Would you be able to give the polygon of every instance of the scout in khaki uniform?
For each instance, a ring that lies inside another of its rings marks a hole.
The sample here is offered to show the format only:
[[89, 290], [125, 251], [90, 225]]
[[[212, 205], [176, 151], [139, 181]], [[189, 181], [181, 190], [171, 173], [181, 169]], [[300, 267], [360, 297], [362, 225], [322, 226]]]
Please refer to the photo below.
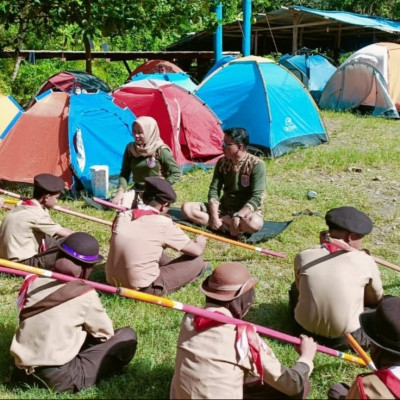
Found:
[[22, 263], [27, 265], [38, 266], [42, 268], [53, 267], [55, 260], [57, 251], [57, 237], [61, 238], [69, 236], [73, 231], [54, 222], [51, 218], [48, 210], [54, 207], [64, 187], [64, 181], [60, 178], [50, 174], [45, 173], [34, 176], [34, 185], [33, 198], [24, 200], [15, 206], [5, 217], [0, 228], [0, 258]]
[[379, 305], [376, 309], [367, 310], [360, 315], [360, 323], [364, 332], [369, 338], [371, 342], [371, 357], [377, 369], [375, 372], [358, 375], [356, 379], [350, 387], [344, 383], [335, 384], [328, 392], [328, 399], [400, 399], [400, 298], [390, 297], [386, 297]]
[[[143, 196], [144, 203], [131, 210], [120, 212], [114, 221], [110, 243], [110, 248], [105, 268], [107, 282], [112, 285], [126, 287], [156, 295], [160, 295], [174, 291], [194, 280], [212, 268], [204, 261], [202, 255], [206, 242], [206, 237], [199, 235], [192, 241], [171, 219], [167, 214], [171, 203], [176, 202], [176, 194], [172, 187], [166, 180], [156, 177], [147, 177], [145, 181], [145, 186]], [[174, 260], [164, 252], [167, 247], [183, 254]]]
[[187, 202], [182, 205], [182, 213], [185, 219], [200, 225], [207, 225], [213, 230], [221, 230], [228, 233], [232, 236], [236, 237], [243, 233], [251, 233], [259, 231], [263, 226], [263, 202], [266, 185], [266, 170], [264, 162], [257, 157], [247, 152], [246, 147], [250, 141], [247, 131], [241, 127], [224, 130], [225, 134], [223, 144], [224, 157], [218, 160], [209, 189], [208, 198], [208, 203], [192, 202]]
[[[135, 331], [128, 327], [114, 331], [112, 322], [103, 307], [96, 291], [90, 286], [78, 279], [67, 283], [50, 278], [28, 275], [19, 293], [18, 302], [20, 324], [12, 342], [10, 351], [15, 360], [14, 379], [29, 383], [43, 383], [49, 388], [58, 392], [77, 392], [83, 388], [95, 385], [101, 379], [119, 371], [134, 357], [137, 341]], [[99, 245], [95, 238], [86, 233], [76, 232], [60, 243], [53, 271], [87, 280], [95, 263], [103, 262], [103, 258], [99, 253]]]
[[[239, 326], [216, 322], [204, 317], [185, 314], [178, 339], [175, 369], [170, 390], [170, 399], [231, 399], [254, 398], [265, 399], [306, 398], [310, 388], [309, 377], [313, 369], [313, 360], [316, 350], [316, 343], [310, 338], [303, 336], [298, 351], [301, 356], [292, 368], [287, 368], [282, 365], [268, 346], [248, 324]], [[254, 286], [257, 282], [256, 278], [252, 277], [245, 266], [236, 262], [220, 264], [203, 283], [200, 290], [206, 295], [206, 309], [231, 317], [243, 319], [253, 303], [255, 295]]]
[[353, 207], [343, 206], [328, 211], [325, 218], [329, 231], [322, 232], [322, 244], [319, 248], [304, 250], [295, 257], [294, 266], [295, 282], [292, 286], [290, 293], [290, 309], [294, 310], [295, 330], [314, 337], [321, 344], [341, 350], [349, 350], [349, 345], [343, 336], [347, 333], [351, 333], [363, 348], [367, 349], [369, 345], [369, 340], [360, 328], [359, 315], [364, 311], [364, 307], [376, 307], [383, 296], [383, 289], [379, 270], [373, 258], [367, 253], [363, 251], [345, 251], [324, 240], [325, 235], [341, 240], [356, 249], [361, 250], [363, 237], [372, 231], [373, 223], [367, 215]]

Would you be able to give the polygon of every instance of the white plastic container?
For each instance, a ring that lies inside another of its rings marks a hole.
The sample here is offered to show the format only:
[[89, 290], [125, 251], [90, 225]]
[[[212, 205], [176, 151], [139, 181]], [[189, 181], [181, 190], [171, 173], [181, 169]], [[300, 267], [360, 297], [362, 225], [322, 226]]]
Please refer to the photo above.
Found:
[[94, 165], [90, 167], [91, 177], [91, 184], [92, 188], [93, 196], [105, 199], [108, 198], [109, 182], [109, 169], [108, 165]]

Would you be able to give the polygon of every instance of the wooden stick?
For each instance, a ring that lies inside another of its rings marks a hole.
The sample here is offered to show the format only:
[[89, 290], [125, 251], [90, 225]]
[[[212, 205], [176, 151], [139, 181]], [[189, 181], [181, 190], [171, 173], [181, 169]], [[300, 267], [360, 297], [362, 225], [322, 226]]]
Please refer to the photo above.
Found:
[[[343, 250], [348, 251], [361, 251], [357, 249], [352, 247], [346, 243], [338, 239], [332, 238], [330, 236], [326, 236], [324, 241], [326, 241], [333, 244]], [[400, 272], [400, 266], [390, 263], [382, 259], [375, 257], [371, 255], [375, 262], [382, 265]]]
[[[67, 208], [56, 205], [51, 209], [82, 218], [88, 220], [103, 224], [108, 226], [112, 226], [112, 222], [103, 220], [98, 218], [94, 217], [81, 213], [70, 210]], [[2, 189], [0, 189], [0, 193], [13, 197], [21, 199], [23, 197], [19, 195]]]
[[363, 360], [371, 371], [376, 371], [377, 369], [373, 361], [356, 340], [350, 333], [346, 333], [345, 336], [346, 339], [353, 349]]
[[[227, 238], [214, 234], [198, 229], [181, 224], [177, 223], [175, 224], [184, 230], [201, 235], [233, 245], [251, 250], [260, 252], [260, 253], [282, 258], [284, 258], [287, 256], [285, 254], [276, 252], [244, 243]], [[127, 207], [121, 206], [116, 205], [111, 202], [96, 197], [92, 197], [93, 201], [111, 208], [114, 208], [120, 211], [125, 211], [129, 209]]]
[[[300, 345], [301, 341], [299, 338], [262, 326], [224, 315], [220, 313], [175, 301], [171, 299], [156, 296], [124, 287], [116, 287], [88, 280], [81, 280], [96, 289], [133, 299], [184, 312], [191, 314], [208, 318], [225, 324], [240, 325], [246, 324], [253, 325], [258, 333], [281, 341], [296, 345]], [[31, 273], [67, 282], [79, 279], [74, 277], [43, 269], [5, 260], [0, 258], [0, 265], [5, 267], [0, 267], [0, 271], [16, 274], [24, 275]], [[317, 351], [352, 362], [365, 367], [364, 359], [323, 346], [317, 344]], [[8, 267], [12, 270], [7, 271]]]

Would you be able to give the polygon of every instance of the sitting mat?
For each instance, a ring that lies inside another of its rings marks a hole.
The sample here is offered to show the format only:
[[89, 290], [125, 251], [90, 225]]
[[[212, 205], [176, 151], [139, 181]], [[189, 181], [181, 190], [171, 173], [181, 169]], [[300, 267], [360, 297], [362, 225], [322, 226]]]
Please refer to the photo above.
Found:
[[264, 221], [263, 227], [259, 231], [252, 234], [243, 234], [236, 238], [219, 231], [213, 231], [208, 228], [190, 222], [183, 219], [180, 208], [176, 207], [171, 207], [168, 213], [175, 222], [195, 228], [203, 229], [207, 232], [219, 235], [242, 242], [252, 244], [261, 242], [266, 241], [276, 236], [285, 230], [293, 221], [293, 219], [288, 221], [281, 222], [269, 221]]

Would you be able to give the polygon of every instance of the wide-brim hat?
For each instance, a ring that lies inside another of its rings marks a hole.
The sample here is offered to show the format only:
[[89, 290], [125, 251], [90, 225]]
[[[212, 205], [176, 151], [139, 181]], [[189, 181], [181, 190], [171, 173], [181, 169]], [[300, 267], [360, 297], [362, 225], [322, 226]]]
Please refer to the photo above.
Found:
[[359, 318], [361, 326], [367, 337], [377, 346], [389, 352], [400, 356], [400, 298], [392, 297], [388, 298], [384, 298], [376, 309], [371, 309], [362, 313]]
[[236, 262], [231, 262], [229, 263], [224, 263], [217, 267], [210, 276], [205, 279], [200, 288], [203, 294], [213, 299], [224, 301], [229, 301], [235, 299], [253, 288], [258, 281], [258, 279], [251, 276], [250, 272], [248, 270], [243, 264]]
[[82, 232], [75, 232], [70, 235], [58, 244], [58, 248], [63, 252], [69, 256], [81, 262], [89, 264], [93, 264], [100, 263], [104, 261], [104, 257], [99, 254], [99, 245], [96, 239], [92, 236], [86, 233]]
[[359, 210], [354, 207], [348, 206], [343, 206], [341, 207], [335, 208], [328, 211], [325, 216], [325, 221], [329, 228], [335, 228], [362, 235], [367, 235], [372, 231], [373, 227], [373, 223], [371, 219], [366, 214]]

